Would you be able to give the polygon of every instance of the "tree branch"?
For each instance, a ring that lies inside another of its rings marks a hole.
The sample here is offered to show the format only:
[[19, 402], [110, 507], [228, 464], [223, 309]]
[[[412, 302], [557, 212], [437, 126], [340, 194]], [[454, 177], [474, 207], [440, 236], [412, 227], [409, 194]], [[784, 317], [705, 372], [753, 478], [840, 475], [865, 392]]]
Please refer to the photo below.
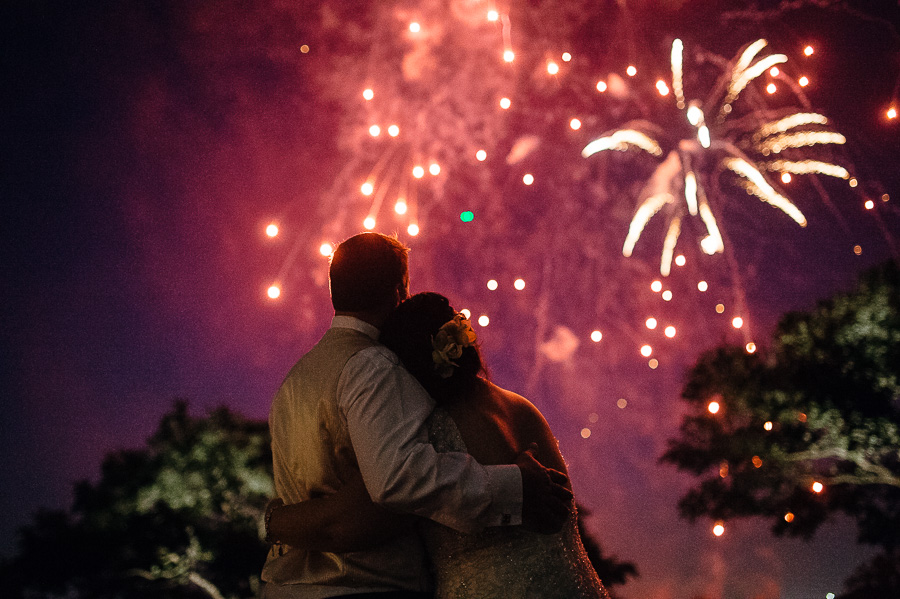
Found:
[[814, 449], [784, 456], [785, 460], [791, 462], [814, 462], [819, 460], [836, 458], [844, 460], [852, 463], [865, 472], [871, 475], [871, 477], [852, 475], [839, 475], [826, 478], [834, 484], [860, 484], [861, 481], [866, 481], [862, 484], [883, 484], [900, 487], [900, 477], [889, 469], [879, 464], [872, 463], [860, 452], [853, 452], [841, 447], [834, 447], [826, 449]]

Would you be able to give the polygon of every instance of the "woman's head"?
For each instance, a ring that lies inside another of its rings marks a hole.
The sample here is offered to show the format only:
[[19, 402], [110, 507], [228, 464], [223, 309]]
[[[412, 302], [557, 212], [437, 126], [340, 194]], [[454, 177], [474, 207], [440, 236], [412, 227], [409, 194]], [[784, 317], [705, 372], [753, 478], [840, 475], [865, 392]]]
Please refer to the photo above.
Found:
[[474, 339], [474, 333], [468, 327], [468, 321], [461, 318], [451, 306], [447, 298], [437, 293], [426, 292], [414, 295], [402, 303], [389, 318], [382, 331], [381, 341], [398, 355], [405, 366], [434, 398], [440, 400], [448, 398], [464, 384], [485, 371], [479, 351]]

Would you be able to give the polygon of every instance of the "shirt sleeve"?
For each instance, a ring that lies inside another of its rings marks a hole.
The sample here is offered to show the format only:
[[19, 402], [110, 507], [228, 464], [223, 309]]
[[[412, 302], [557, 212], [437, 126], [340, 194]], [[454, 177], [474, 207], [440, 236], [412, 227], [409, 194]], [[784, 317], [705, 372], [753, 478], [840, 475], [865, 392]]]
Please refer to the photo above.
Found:
[[394, 510], [423, 516], [462, 532], [474, 533], [488, 526], [521, 524], [522, 492], [521, 473], [516, 465], [482, 466], [466, 453], [454, 452], [438, 453], [429, 442], [425, 423], [435, 404], [418, 382], [402, 367], [395, 355], [384, 347], [372, 347], [357, 353], [345, 365], [338, 383], [338, 402], [347, 422], [350, 437], [366, 487], [373, 501]]

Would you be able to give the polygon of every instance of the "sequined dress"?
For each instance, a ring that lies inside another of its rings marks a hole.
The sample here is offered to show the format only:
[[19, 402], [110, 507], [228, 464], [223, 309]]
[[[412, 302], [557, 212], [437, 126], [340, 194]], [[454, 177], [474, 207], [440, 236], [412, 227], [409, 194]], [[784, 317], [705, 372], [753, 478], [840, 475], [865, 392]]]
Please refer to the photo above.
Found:
[[[589, 561], [577, 530], [576, 517], [574, 512], [560, 533], [545, 536], [519, 527], [490, 528], [477, 535], [464, 534], [431, 521], [424, 522], [422, 531], [435, 572], [437, 599], [518, 598], [553, 599], [610, 599], [608, 594]], [[453, 420], [444, 410], [436, 409], [429, 422], [430, 441], [439, 452], [466, 451], [466, 447]]]

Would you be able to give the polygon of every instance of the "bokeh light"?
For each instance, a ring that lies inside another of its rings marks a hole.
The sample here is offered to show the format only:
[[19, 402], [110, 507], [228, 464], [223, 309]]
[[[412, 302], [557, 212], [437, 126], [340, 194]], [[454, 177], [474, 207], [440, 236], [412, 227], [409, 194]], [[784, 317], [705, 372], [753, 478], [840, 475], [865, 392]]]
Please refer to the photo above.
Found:
[[333, 247], [331, 243], [324, 242], [320, 245], [319, 250], [320, 254], [324, 257], [330, 257], [333, 252]]
[[708, 283], [705, 281], [699, 281], [697, 285], [698, 290], [701, 292], [706, 292], [708, 289]]
[[480, 315], [477, 321], [479, 325], [483, 327], [487, 327], [489, 325], [490, 321], [489, 317], [486, 315]]
[[372, 194], [374, 190], [374, 185], [370, 182], [366, 182], [361, 185], [360, 190], [363, 195], [368, 196]]
[[417, 179], [419, 179], [423, 178], [425, 173], [425, 169], [421, 166], [418, 165], [413, 168], [412, 172], [413, 176]]
[[720, 410], [721, 406], [720, 405], [717, 401], [711, 401], [708, 405], [707, 410], [712, 414], [717, 414]]
[[481, 162], [482, 161], [486, 160], [487, 156], [487, 154], [485, 150], [481, 149], [476, 152], [476, 159]]
[[662, 294], [662, 299], [667, 302], [672, 300], [673, 296], [673, 292], [670, 290], [664, 290]]
[[363, 220], [363, 225], [365, 229], [370, 230], [374, 229], [376, 225], [376, 221], [374, 217], [368, 216]]
[[439, 164], [435, 163], [433, 163], [429, 165], [429, 173], [434, 176], [437, 176], [441, 171]]
[[273, 299], [277, 299], [281, 293], [281, 288], [277, 285], [271, 285], [267, 290], [267, 294], [269, 298]]
[[524, 290], [525, 286], [525, 282], [522, 278], [517, 278], [514, 282], [514, 288], [519, 291]]
[[744, 322], [742, 318], [738, 316], [739, 317], [734, 317], [732, 321], [732, 325], [735, 329], [739, 329], [743, 327]]
[[764, 430], [769, 431], [773, 430], [773, 423], [770, 421], [766, 421], [763, 426]]
[[399, 215], [403, 215], [407, 213], [408, 209], [408, 206], [405, 200], [401, 199], [398, 199], [395, 204], [394, 207], [395, 212]]
[[570, 128], [573, 130], [577, 130], [581, 128], [582, 124], [580, 120], [576, 118], [572, 118], [569, 123]]
[[534, 182], [534, 176], [529, 173], [524, 175], [522, 180], [525, 185], [532, 185]]
[[665, 336], [668, 338], [674, 338], [676, 335], [676, 329], [675, 327], [670, 325], [670, 326], [665, 327], [664, 332]]
[[590, 337], [592, 341], [596, 343], [601, 341], [603, 336], [601, 331], [597, 330], [595, 330], [591, 332]]
[[374, 95], [374, 91], [370, 88], [368, 88], [364, 90], [362, 94], [364, 99], [368, 101], [369, 100], [373, 99]]
[[591, 430], [588, 428], [583, 428], [580, 433], [582, 438], [585, 439], [589, 438], [591, 435]]
[[419, 234], [420, 230], [419, 226], [415, 223], [411, 223], [407, 228], [407, 231], [410, 236], [416, 236]]
[[273, 238], [277, 236], [279, 232], [279, 228], [274, 222], [266, 226], [265, 232], [268, 237]]
[[504, 97], [500, 99], [499, 104], [502, 109], [509, 109], [511, 105], [511, 101], [508, 97]]
[[629, 65], [626, 69], [626, 71], [627, 75], [633, 77], [637, 74], [637, 70], [635, 66], [631, 65]]
[[813, 492], [818, 494], [822, 492], [824, 490], [824, 486], [821, 482], [817, 481], [816, 481], [812, 484], [811, 488]]
[[717, 522], [713, 527], [712, 532], [716, 537], [720, 537], [724, 534], [725, 530], [724, 524], [721, 522]]
[[641, 355], [645, 357], [649, 357], [652, 353], [652, 348], [650, 345], [644, 344], [646, 345], [641, 346], [640, 351]]
[[417, 22], [411, 22], [409, 26], [409, 31], [415, 33], [417, 33], [421, 31], [421, 25]]
[[559, 65], [555, 62], [551, 62], [553, 61], [547, 63], [547, 70], [548, 74], [554, 75], [558, 73], [559, 71]]
[[400, 131], [399, 126], [395, 125], [390, 125], [388, 128], [388, 134], [392, 137], [396, 137], [398, 136]]
[[651, 283], [651, 290], [654, 292], [660, 292], [662, 289], [662, 282], [658, 280], [656, 280]]
[[489, 290], [496, 290], [498, 287], [498, 282], [494, 279], [488, 280], [486, 285]]
[[648, 329], [652, 330], [656, 328], [658, 323], [656, 318], [650, 317], [645, 321], [645, 325]]
[[626, 407], [628, 403], [626, 399], [622, 398], [621, 398], [619, 399], [618, 399], [616, 404], [619, 409], [623, 409]]
[[373, 125], [369, 128], [369, 132], [372, 137], [377, 137], [379, 136], [381, 132], [381, 128], [377, 125]]
[[596, 87], [597, 90], [602, 93], [606, 91], [607, 91], [608, 87], [606, 83], [606, 82], [602, 81], [602, 80], [597, 82]]

